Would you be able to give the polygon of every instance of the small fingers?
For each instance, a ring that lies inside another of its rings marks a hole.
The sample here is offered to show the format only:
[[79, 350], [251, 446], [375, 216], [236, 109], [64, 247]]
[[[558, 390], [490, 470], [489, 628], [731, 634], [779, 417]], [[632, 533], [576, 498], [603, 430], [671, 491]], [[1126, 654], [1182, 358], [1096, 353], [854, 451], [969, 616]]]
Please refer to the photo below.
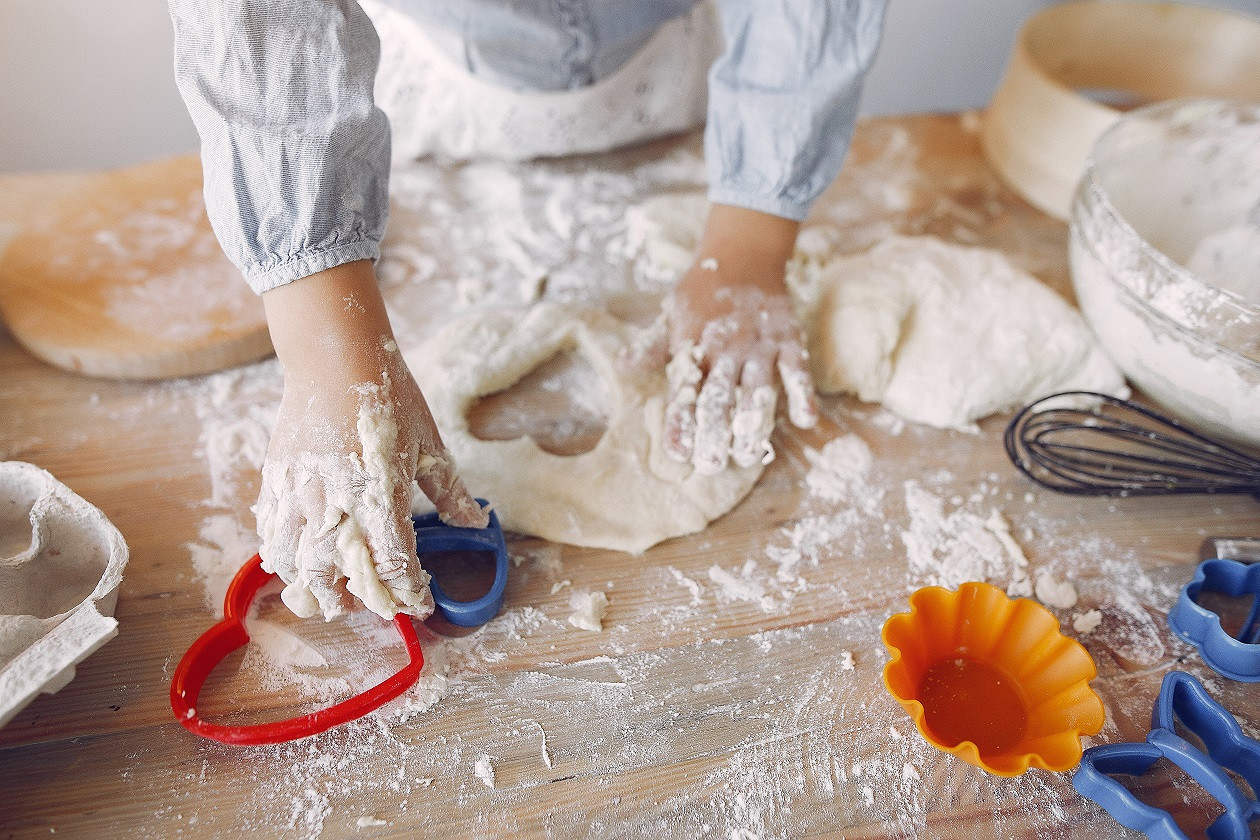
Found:
[[738, 467], [749, 467], [773, 460], [774, 452], [770, 439], [774, 427], [777, 393], [771, 378], [769, 366], [763, 359], [751, 359], [746, 363], [736, 399], [735, 410], [731, 421], [732, 433], [731, 458]]
[[697, 471], [703, 475], [714, 475], [726, 467], [730, 455], [732, 437], [731, 418], [735, 403], [737, 363], [730, 355], [721, 355], [714, 360], [696, 400], [694, 449], [692, 461]]
[[347, 611], [353, 605], [353, 598], [346, 590], [336, 562], [338, 555], [337, 528], [344, 514], [331, 507], [326, 510], [322, 522], [309, 521], [303, 529], [295, 553], [296, 574], [281, 596], [293, 612], [302, 617], [308, 617], [318, 611], [328, 620]]
[[429, 578], [421, 569], [416, 552], [415, 531], [410, 518], [409, 488], [400, 488], [395, 494], [395, 504], [381, 515], [363, 523], [364, 538], [378, 580], [388, 591], [395, 610], [420, 618], [426, 617], [432, 612], [433, 604], [429, 588]]
[[695, 445], [696, 431], [696, 407], [699, 386], [703, 375], [696, 358], [697, 352], [694, 344], [688, 343], [675, 353], [666, 367], [668, 401], [665, 413], [663, 447], [668, 457], [677, 462], [684, 463], [691, 461]]
[[483, 528], [489, 525], [489, 514], [470, 493], [457, 473], [455, 465], [444, 447], [440, 447], [436, 453], [422, 453], [417, 468], [416, 481], [422, 491], [434, 505], [442, 522], [460, 527]]
[[783, 342], [780, 346], [778, 360], [778, 369], [787, 399], [789, 420], [798, 428], [811, 429], [817, 425], [819, 415], [814, 384], [808, 365], [808, 355], [799, 342], [794, 340]]
[[286, 582], [290, 582], [296, 577], [297, 565], [296, 559], [299, 540], [306, 520], [290, 505], [283, 504], [269, 515], [265, 513], [259, 516], [258, 531], [261, 542], [259, 553], [263, 562], [264, 569], [280, 576]]

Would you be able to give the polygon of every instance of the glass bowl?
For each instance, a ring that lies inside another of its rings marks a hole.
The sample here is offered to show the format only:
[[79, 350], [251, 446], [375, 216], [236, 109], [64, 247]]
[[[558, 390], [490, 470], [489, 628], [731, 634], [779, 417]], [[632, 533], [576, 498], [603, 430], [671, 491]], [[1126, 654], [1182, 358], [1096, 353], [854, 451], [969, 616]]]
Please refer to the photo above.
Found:
[[1207, 433], [1252, 446], [1260, 446], [1260, 271], [1214, 272], [1211, 256], [1221, 257], [1220, 243], [1227, 242], [1236, 267], [1240, 254], [1260, 268], [1260, 112], [1260, 104], [1198, 99], [1162, 103], [1133, 110], [1102, 134], [1094, 146], [1075, 196], [1069, 226], [1070, 267], [1079, 306], [1109, 355], [1137, 388], [1172, 414]]

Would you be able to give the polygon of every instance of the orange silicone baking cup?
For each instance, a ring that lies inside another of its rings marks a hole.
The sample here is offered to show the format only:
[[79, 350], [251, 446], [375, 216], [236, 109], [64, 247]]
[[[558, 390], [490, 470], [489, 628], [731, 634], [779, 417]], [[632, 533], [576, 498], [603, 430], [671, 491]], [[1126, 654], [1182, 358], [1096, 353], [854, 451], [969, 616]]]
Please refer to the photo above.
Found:
[[1082, 756], [1081, 736], [1097, 734], [1105, 723], [1104, 705], [1088, 683], [1098, 674], [1093, 660], [1079, 643], [1062, 635], [1058, 620], [1040, 604], [1027, 599], [1009, 599], [1002, 590], [983, 582], [967, 582], [954, 591], [925, 586], [910, 595], [910, 612], [893, 615], [883, 625], [882, 638], [891, 656], [882, 674], [887, 689], [911, 716], [922, 736], [934, 746], [998, 776], [1016, 776], [1034, 766], [1055, 772], [1075, 768]]

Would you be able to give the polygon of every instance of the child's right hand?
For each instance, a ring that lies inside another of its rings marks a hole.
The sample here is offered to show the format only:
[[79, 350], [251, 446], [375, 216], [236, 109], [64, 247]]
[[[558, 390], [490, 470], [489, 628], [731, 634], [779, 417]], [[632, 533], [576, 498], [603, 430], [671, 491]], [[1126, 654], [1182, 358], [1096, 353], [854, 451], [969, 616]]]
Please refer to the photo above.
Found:
[[385, 618], [401, 612], [424, 618], [433, 608], [426, 575], [419, 566], [410, 515], [412, 482], [416, 480], [447, 523], [483, 528], [489, 519], [460, 481], [421, 394], [394, 342], [370, 265], [360, 261], [316, 274], [263, 294], [269, 324], [285, 373], [285, 391], [263, 468], [262, 485], [256, 510], [264, 565], [286, 581], [285, 602], [298, 615], [336, 616], [357, 598]]

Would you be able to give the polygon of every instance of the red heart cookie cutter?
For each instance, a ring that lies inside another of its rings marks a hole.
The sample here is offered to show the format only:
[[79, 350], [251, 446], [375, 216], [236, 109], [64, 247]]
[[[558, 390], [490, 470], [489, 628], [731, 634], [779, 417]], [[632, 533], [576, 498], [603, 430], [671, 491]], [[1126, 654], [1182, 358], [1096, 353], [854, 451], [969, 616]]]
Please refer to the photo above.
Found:
[[174, 673], [170, 690], [171, 708], [182, 726], [198, 735], [228, 744], [249, 745], [281, 743], [313, 735], [363, 716], [402, 694], [416, 682], [423, 667], [423, 653], [411, 617], [400, 613], [393, 620], [411, 660], [402, 670], [360, 694], [331, 706], [300, 717], [257, 725], [231, 726], [208, 723], [197, 716], [196, 703], [205, 681], [224, 657], [249, 642], [244, 619], [257, 593], [277, 575], [263, 570], [260, 556], [255, 554], [238, 572], [230, 583], [224, 602], [224, 618], [201, 635], [185, 653]]

